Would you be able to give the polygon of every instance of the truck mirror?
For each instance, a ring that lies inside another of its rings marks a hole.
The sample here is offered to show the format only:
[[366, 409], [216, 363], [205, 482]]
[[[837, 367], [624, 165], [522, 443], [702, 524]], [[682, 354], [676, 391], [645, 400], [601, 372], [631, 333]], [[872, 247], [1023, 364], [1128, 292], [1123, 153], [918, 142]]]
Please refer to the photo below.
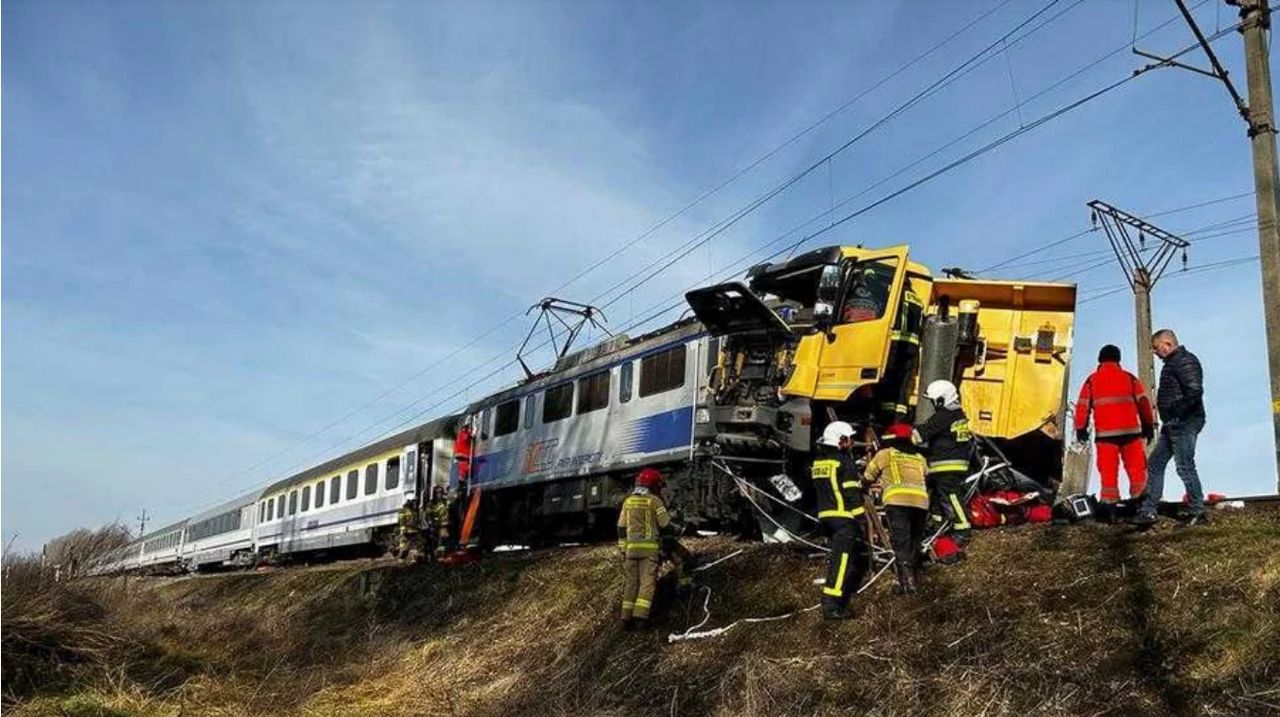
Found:
[[834, 310], [832, 304], [824, 301], [819, 301], [815, 303], [814, 310], [815, 327], [824, 333], [829, 344], [835, 340], [835, 335], [832, 329], [834, 321]]

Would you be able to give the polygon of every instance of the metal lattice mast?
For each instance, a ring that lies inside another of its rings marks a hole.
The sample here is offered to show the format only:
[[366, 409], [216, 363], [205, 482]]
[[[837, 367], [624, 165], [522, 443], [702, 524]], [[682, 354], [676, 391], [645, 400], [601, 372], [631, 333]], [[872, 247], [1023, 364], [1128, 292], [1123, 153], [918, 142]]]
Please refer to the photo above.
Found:
[[[1144, 220], [1098, 200], [1093, 200], [1087, 204], [1092, 211], [1091, 219], [1095, 226], [1100, 224], [1133, 292], [1135, 303], [1136, 352], [1135, 357], [1140, 379], [1153, 396], [1155, 387], [1154, 362], [1150, 347], [1152, 332], [1150, 293], [1176, 254], [1181, 250], [1184, 269], [1187, 261], [1186, 248], [1190, 245], [1187, 241]], [[1148, 247], [1148, 238], [1156, 242]]]

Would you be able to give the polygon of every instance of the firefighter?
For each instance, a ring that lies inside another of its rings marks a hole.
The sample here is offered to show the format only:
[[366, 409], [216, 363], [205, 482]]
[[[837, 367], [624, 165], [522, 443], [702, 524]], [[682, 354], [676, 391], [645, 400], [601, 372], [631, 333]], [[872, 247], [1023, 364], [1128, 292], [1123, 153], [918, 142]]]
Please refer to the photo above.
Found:
[[623, 558], [624, 592], [622, 600], [622, 617], [624, 629], [631, 630], [646, 627], [651, 612], [659, 561], [659, 550], [662, 533], [670, 524], [670, 518], [660, 495], [663, 475], [655, 469], [647, 467], [637, 473], [634, 490], [623, 500], [617, 523], [618, 543]]
[[[935, 380], [928, 385], [924, 397], [934, 405], [934, 413], [928, 420], [917, 428], [914, 437], [916, 442], [924, 445], [928, 466], [927, 484], [930, 497], [930, 519], [936, 525], [948, 523], [958, 552], [968, 538], [971, 527], [965, 503], [965, 480], [969, 472], [974, 443], [968, 420], [961, 406], [959, 393], [955, 385], [947, 380]], [[956, 552], [954, 558], [958, 560], [964, 553]]]
[[882, 486], [882, 498], [889, 527], [900, 593], [909, 594], [916, 592], [922, 546], [929, 505], [929, 495], [926, 488], [927, 464], [914, 442], [912, 428], [907, 424], [899, 422], [891, 425], [883, 435], [884, 447], [875, 454], [867, 466], [865, 478], [868, 483], [877, 483]]
[[811, 470], [817, 496], [818, 516], [830, 540], [826, 575], [822, 591], [823, 616], [828, 619], [846, 619], [852, 616], [848, 608], [851, 598], [861, 584], [869, 563], [865, 535], [862, 484], [857, 466], [849, 451], [854, 433], [852, 426], [842, 421], [833, 421], [824, 429]]
[[438, 485], [432, 488], [430, 501], [426, 512], [429, 528], [429, 548], [432, 554], [437, 556], [445, 552], [447, 543], [451, 534], [449, 525], [450, 519], [449, 503], [447, 499], [444, 486]]
[[1089, 440], [1089, 421], [1092, 414], [1099, 477], [1101, 481], [1100, 502], [1109, 507], [1121, 500], [1118, 483], [1119, 464], [1122, 460], [1129, 479], [1129, 497], [1136, 499], [1145, 494], [1147, 473], [1145, 444], [1154, 438], [1154, 415], [1150, 401], [1140, 380], [1121, 367], [1121, 350], [1113, 345], [1105, 345], [1099, 352], [1097, 370], [1090, 375], [1082, 385], [1075, 411], [1076, 438], [1082, 443]]
[[923, 303], [908, 282], [904, 288], [901, 302], [890, 335], [891, 340], [884, 377], [878, 383], [879, 415], [883, 421], [882, 425], [888, 425], [905, 417], [909, 409], [907, 397], [910, 385], [909, 379], [914, 372], [919, 353], [924, 308]]
[[415, 562], [420, 554], [420, 542], [421, 536], [418, 523], [419, 518], [416, 499], [409, 498], [399, 510], [397, 516], [398, 534], [397, 559]]

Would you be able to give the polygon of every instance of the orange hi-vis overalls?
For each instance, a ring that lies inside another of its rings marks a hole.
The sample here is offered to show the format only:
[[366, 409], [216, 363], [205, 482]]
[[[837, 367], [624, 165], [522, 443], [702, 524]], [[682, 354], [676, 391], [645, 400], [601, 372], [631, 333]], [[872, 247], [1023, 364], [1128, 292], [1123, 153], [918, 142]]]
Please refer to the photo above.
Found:
[[1118, 482], [1119, 465], [1122, 459], [1129, 478], [1131, 498], [1143, 495], [1146, 487], [1146, 453], [1142, 433], [1155, 424], [1152, 407], [1140, 380], [1126, 371], [1116, 362], [1102, 362], [1083, 384], [1075, 410], [1075, 427], [1078, 432], [1087, 428], [1091, 413], [1093, 418], [1097, 464], [1102, 486], [1099, 497], [1104, 502], [1120, 501]]

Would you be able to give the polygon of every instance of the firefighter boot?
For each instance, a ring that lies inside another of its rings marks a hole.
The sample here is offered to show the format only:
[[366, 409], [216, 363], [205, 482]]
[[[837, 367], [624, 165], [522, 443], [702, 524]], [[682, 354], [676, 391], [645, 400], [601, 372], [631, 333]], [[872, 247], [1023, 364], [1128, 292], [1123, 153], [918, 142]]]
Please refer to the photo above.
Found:
[[915, 591], [912, 582], [910, 569], [900, 565], [895, 567], [895, 572], [897, 579], [897, 585], [895, 591], [898, 594], [909, 594]]
[[824, 596], [822, 599], [822, 610], [824, 619], [835, 620], [849, 619], [853, 616], [848, 609], [839, 598]]
[[908, 595], [914, 595], [917, 591], [917, 587], [915, 575], [915, 570], [908, 568], [903, 571], [905, 582], [904, 592]]

